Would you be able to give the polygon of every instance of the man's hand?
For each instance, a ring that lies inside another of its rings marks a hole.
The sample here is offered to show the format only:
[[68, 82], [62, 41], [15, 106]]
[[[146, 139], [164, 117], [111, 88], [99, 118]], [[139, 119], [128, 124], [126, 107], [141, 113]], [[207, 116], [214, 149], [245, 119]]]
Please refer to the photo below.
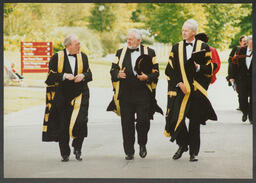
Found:
[[196, 71], [198, 67], [198, 65], [195, 61], [194, 63]]
[[235, 81], [235, 79], [231, 78], [229, 80], [232, 85]]
[[118, 74], [118, 78], [125, 79], [126, 79], [126, 75], [125, 70], [126, 68], [124, 66], [124, 68], [120, 70]]
[[74, 80], [75, 78], [73, 74], [68, 73], [64, 73], [64, 78], [68, 80]]
[[75, 84], [76, 83], [81, 82], [84, 78], [85, 77], [84, 74], [79, 74], [75, 76], [74, 79]]
[[140, 81], [144, 81], [148, 79], [148, 76], [142, 72], [141, 71], [141, 75], [137, 75], [137, 77]]
[[181, 83], [178, 83], [179, 88], [181, 89], [184, 94], [187, 94], [188, 93], [186, 88], [184, 84], [185, 83], [179, 82]]

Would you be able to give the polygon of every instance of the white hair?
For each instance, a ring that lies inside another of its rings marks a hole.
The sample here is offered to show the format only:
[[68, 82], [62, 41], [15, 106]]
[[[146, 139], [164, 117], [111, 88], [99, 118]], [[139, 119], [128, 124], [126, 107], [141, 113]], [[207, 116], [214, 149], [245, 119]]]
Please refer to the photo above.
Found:
[[247, 37], [247, 41], [250, 40], [252, 40], [252, 35], [250, 35]]
[[183, 25], [184, 26], [186, 24], [188, 24], [190, 28], [194, 31], [197, 31], [198, 25], [198, 23], [193, 19], [189, 19], [185, 21]]
[[71, 44], [72, 41], [77, 39], [79, 38], [75, 35], [71, 34], [72, 35], [68, 35], [64, 38], [63, 45], [65, 47], [70, 44]]
[[138, 40], [141, 40], [141, 36], [142, 38], [140, 31], [137, 29], [131, 29], [129, 30], [128, 31], [128, 35], [131, 35], [129, 34], [136, 36], [134, 37]]

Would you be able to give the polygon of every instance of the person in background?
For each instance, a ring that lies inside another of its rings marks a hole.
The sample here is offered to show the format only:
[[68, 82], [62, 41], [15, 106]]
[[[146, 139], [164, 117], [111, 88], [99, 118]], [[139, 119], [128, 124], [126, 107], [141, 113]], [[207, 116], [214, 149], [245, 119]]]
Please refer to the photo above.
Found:
[[13, 62], [11, 65], [12, 72], [16, 75], [17, 75], [19, 79], [23, 79], [25, 78], [18, 73], [17, 72], [15, 69], [15, 64]]
[[[212, 85], [216, 80], [217, 79], [216, 75], [220, 68], [221, 64], [221, 63], [217, 50], [211, 46], [209, 46], [211, 51], [212, 61], [212, 63], [216, 63], [217, 64], [217, 68], [214, 71], [212, 75], [211, 82]], [[206, 43], [208, 43], [209, 37], [207, 34], [203, 33], [199, 33], [194, 37], [197, 39], [202, 41]]]
[[238, 92], [239, 97], [239, 101], [242, 113], [243, 113], [242, 118], [242, 122], [246, 121], [248, 116], [251, 124], [253, 122], [252, 115], [252, 63], [252, 53], [253, 47], [252, 36], [247, 36], [248, 45], [244, 47], [240, 47], [235, 57], [232, 62], [232, 65], [230, 73], [230, 82], [233, 83], [239, 83], [238, 88], [239, 94]]
[[235, 80], [237, 81], [235, 83], [231, 83], [230, 81], [231, 73], [230, 74], [232, 65], [232, 59], [236, 56], [239, 49], [239, 48], [247, 46], [247, 36], [243, 35], [242, 35], [239, 40], [239, 46], [236, 46], [231, 50], [228, 61], [228, 74], [227, 79], [229, 83], [229, 86], [237, 86], [233, 88], [237, 93], [239, 106], [238, 106], [237, 110], [241, 110], [241, 106], [239, 98], [239, 80]]

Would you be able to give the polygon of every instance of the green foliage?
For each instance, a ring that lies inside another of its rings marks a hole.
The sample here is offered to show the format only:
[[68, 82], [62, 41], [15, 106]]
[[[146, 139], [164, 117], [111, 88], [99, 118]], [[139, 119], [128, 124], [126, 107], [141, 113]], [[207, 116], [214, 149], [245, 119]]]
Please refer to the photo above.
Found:
[[84, 7], [87, 7], [87, 11], [89, 10], [90, 4], [71, 3], [63, 3], [61, 4], [57, 4], [58, 9], [59, 11], [59, 15], [64, 15], [62, 16], [57, 16], [57, 20], [59, 21], [59, 25], [62, 26], [66, 26], [70, 27], [75, 26], [80, 26], [84, 27], [86, 26], [88, 21], [87, 16], [86, 8]]
[[145, 45], [153, 45], [154, 41], [155, 40], [151, 37], [147, 36], [142, 36], [142, 42], [141, 43]]
[[[227, 48], [231, 41], [231, 46], [238, 44], [240, 35], [245, 34], [247, 35], [252, 34], [252, 4], [209, 4], [157, 3], [131, 3], [127, 4], [123, 3], [4, 3], [4, 50], [20, 50], [20, 41], [49, 41], [53, 42], [54, 52], [63, 49], [62, 42], [65, 35], [69, 33], [78, 33], [82, 44], [82, 48], [85, 52], [94, 56], [100, 56], [115, 52], [118, 46], [125, 41], [124, 37], [126, 36], [127, 29], [132, 28], [147, 29], [151, 34], [143, 37], [143, 43], [149, 45], [156, 41], [163, 43], [176, 43], [182, 39], [181, 28], [185, 20], [189, 18], [193, 18], [197, 20], [199, 25], [199, 30], [208, 34], [210, 38], [209, 43], [212, 46], [218, 48]], [[104, 4], [104, 8], [100, 13], [99, 7]]]
[[239, 21], [232, 24], [233, 26], [238, 27], [240, 28], [240, 32], [239, 32], [234, 36], [230, 45], [230, 49], [231, 48], [238, 45], [239, 44], [239, 40], [242, 35], [247, 35], [247, 36], [252, 34], [252, 8], [251, 4], [243, 4], [241, 7], [240, 11], [243, 12], [244, 12], [239, 18], [238, 17]]
[[100, 37], [101, 43], [103, 47], [104, 53], [103, 51], [103, 56], [107, 56], [106, 55], [111, 53], [115, 53], [118, 48], [119, 48], [120, 40], [121, 40], [120, 36], [120, 32], [104, 32], [100, 34]]
[[141, 13], [142, 13], [140, 9], [136, 9], [136, 10], [132, 12], [131, 20], [134, 22], [140, 22], [141, 21], [139, 17]]
[[9, 4], [10, 3], [5, 3], [4, 6], [4, 16], [6, 19], [9, 15], [10, 14], [14, 11], [15, 5]]
[[239, 44], [239, 37], [244, 34], [251, 34], [252, 30], [252, 8], [251, 4], [204, 4], [203, 6], [207, 15], [206, 17], [207, 21], [205, 32], [209, 35], [210, 39], [209, 40], [209, 44], [214, 47], [222, 49], [227, 47], [227, 45], [231, 45], [228, 47], [233, 47]]
[[186, 19], [191, 18], [191, 16], [187, 10], [181, 4], [165, 3], [155, 3], [153, 4], [139, 4], [138, 7], [141, 11], [138, 10], [134, 11], [132, 19], [133, 21], [137, 21], [145, 23], [145, 28], [149, 29], [152, 37], [153, 35], [155, 39], [155, 40], [159, 42], [166, 43], [175, 43], [182, 39], [181, 34], [181, 28], [183, 24]]
[[[97, 57], [98, 55], [99, 57], [103, 55], [103, 50], [100, 39], [95, 33], [90, 30], [85, 28], [77, 27], [59, 27], [52, 31], [52, 36], [55, 37], [58, 35], [59, 38], [55, 45], [55, 47], [59, 48], [58, 47], [58, 45], [60, 46], [66, 35], [70, 34], [74, 34], [78, 36], [80, 40], [81, 51], [82, 51], [91, 56]], [[60, 47], [60, 49], [63, 49], [63, 47]]]
[[231, 8], [232, 10], [232, 5], [228, 4], [204, 4], [203, 6], [205, 9], [207, 22], [205, 31], [208, 35], [210, 38], [208, 44], [216, 48], [221, 48], [222, 44], [225, 34], [225, 28], [226, 24], [231, 20], [229, 19], [233, 16], [230, 13]]
[[98, 3], [100, 4], [95, 4], [93, 8], [90, 10], [91, 14], [89, 17], [89, 26], [88, 26], [90, 29], [98, 31], [98, 32], [111, 31], [113, 27], [114, 22], [116, 19], [115, 15], [113, 14], [111, 5], [103, 3]]
[[17, 35], [15, 36], [4, 36], [4, 48], [5, 52], [7, 50], [13, 51], [18, 49], [16, 48], [20, 48], [21, 43], [20, 39], [21, 40], [25, 39], [21, 36], [17, 36]]
[[82, 51], [91, 56], [98, 57], [96, 56], [101, 57], [103, 54], [103, 50], [101, 42], [98, 36], [91, 31], [87, 29], [78, 27], [58, 27], [54, 29], [47, 35], [47, 38], [43, 39], [39, 37], [15, 36], [5, 36], [4, 39], [4, 50], [10, 50], [14, 51], [18, 49], [20, 49], [20, 42], [22, 41], [26, 42], [35, 41], [49, 41], [53, 43], [53, 53], [55, 53], [60, 50], [64, 49], [62, 43], [66, 35], [70, 34], [74, 34], [78, 36], [80, 40], [81, 44], [81, 51]]
[[[96, 34], [81, 25], [85, 25], [86, 20], [82, 24], [80, 23], [81, 19], [86, 19], [87, 16], [82, 13], [91, 5], [83, 4], [57, 4], [45, 3], [47, 4], [39, 3], [24, 3], [16, 4], [12, 3], [10, 4], [5, 4], [4, 11], [7, 12], [4, 21], [4, 50], [19, 50], [21, 41], [35, 42], [44, 41], [49, 41], [53, 43], [54, 53], [62, 49], [63, 49], [62, 43], [64, 38], [67, 34], [77, 34], [81, 41], [81, 49], [87, 53], [89, 53], [93, 56], [102, 56], [103, 50], [100, 40], [97, 34]], [[66, 22], [68, 26], [73, 25], [73, 26], [69, 27], [62, 26], [66, 24]], [[74, 26], [76, 25], [80, 26], [78, 27]]]
[[54, 42], [53, 47], [53, 54], [58, 52], [59, 51], [64, 49], [64, 48], [61, 42]]

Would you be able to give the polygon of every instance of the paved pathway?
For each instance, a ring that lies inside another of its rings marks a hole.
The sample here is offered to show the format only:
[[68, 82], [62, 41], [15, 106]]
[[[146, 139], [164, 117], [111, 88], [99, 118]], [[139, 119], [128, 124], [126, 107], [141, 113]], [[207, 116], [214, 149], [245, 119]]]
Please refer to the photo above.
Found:
[[[227, 84], [223, 76], [216, 81], [215, 85], [210, 87], [208, 94], [218, 116], [218, 122], [209, 121], [206, 126], [201, 126], [201, 148], [198, 162], [189, 162], [189, 154], [185, 152], [181, 159], [175, 161], [170, 159], [177, 149], [177, 144], [168, 142], [170, 141], [163, 135], [163, 131], [165, 123], [164, 117], [159, 114], [155, 115], [155, 120], [151, 122], [151, 126], [147, 148], [149, 153], [145, 159], [141, 159], [138, 154], [138, 145], [135, 146], [136, 152], [134, 161], [126, 161], [124, 158], [120, 120], [114, 113], [105, 111], [106, 108], [112, 97], [112, 88], [91, 88], [91, 94], [89, 116], [89, 136], [85, 140], [82, 151], [83, 161], [79, 162], [75, 160], [74, 156], [71, 156], [70, 161], [66, 163], [61, 162], [57, 143], [43, 143], [41, 140], [41, 134], [43, 119], [44, 106], [39, 106], [18, 112], [9, 114], [4, 116], [4, 177], [7, 178], [173, 178], [221, 178], [248, 179], [252, 178], [253, 155], [252, 144], [252, 126], [248, 121], [244, 123], [241, 122], [241, 113], [235, 109], [238, 106], [236, 93]], [[167, 84], [166, 80], [160, 80], [157, 91], [157, 99], [160, 106], [166, 111], [166, 98]]]

